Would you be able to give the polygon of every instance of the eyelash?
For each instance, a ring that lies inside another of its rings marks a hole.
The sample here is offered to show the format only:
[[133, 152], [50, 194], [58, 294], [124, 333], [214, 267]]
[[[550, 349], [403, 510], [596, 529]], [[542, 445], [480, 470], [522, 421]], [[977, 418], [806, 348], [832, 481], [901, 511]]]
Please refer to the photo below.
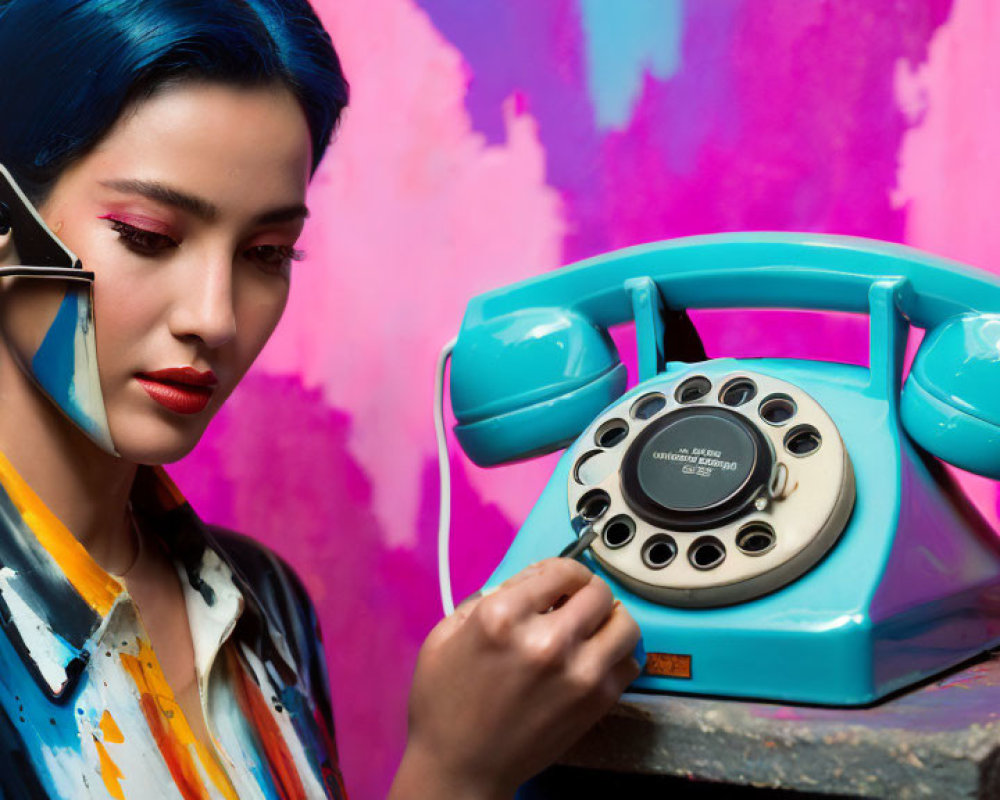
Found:
[[300, 261], [305, 258], [305, 253], [289, 245], [259, 245], [245, 249], [244, 254], [256, 253], [256, 261], [258, 266], [266, 272], [282, 273], [290, 267], [291, 262]]
[[[166, 235], [140, 228], [116, 219], [110, 219], [111, 227], [118, 235], [121, 242], [130, 250], [144, 257], [156, 257], [167, 250], [178, 246], [178, 242]], [[289, 245], [257, 245], [243, 250], [243, 255], [255, 261], [263, 271], [271, 273], [282, 273], [289, 267], [291, 262], [304, 260], [305, 256], [304, 252]]]
[[158, 255], [168, 249], [176, 247], [178, 243], [168, 236], [131, 225], [120, 220], [111, 218], [109, 221], [113, 230], [119, 235], [119, 239], [131, 250], [141, 255], [150, 257]]

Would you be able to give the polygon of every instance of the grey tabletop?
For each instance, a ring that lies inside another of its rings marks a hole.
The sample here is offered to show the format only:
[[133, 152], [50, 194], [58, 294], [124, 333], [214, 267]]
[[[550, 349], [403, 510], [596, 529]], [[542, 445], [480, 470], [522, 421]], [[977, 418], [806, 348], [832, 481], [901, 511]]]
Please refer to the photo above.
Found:
[[732, 785], [772, 787], [811, 793], [894, 798], [1000, 798], [1000, 655], [994, 653], [947, 675], [870, 707], [858, 709], [795, 706], [677, 695], [626, 694], [621, 703], [562, 760], [565, 765], [616, 772], [680, 776]]

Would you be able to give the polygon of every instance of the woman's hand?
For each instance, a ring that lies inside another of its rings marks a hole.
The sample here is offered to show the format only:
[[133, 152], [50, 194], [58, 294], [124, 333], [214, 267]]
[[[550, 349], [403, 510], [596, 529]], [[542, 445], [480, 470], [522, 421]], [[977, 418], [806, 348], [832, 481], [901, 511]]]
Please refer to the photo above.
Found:
[[577, 561], [555, 557], [529, 567], [503, 584], [495, 593], [465, 603], [432, 630], [419, 654], [410, 700], [408, 745], [389, 798], [395, 799], [436, 797], [480, 799], [510, 798], [521, 783], [552, 762], [611, 708], [627, 685], [639, 675], [640, 668], [632, 655], [639, 638], [638, 626], [614, 598], [606, 583]]

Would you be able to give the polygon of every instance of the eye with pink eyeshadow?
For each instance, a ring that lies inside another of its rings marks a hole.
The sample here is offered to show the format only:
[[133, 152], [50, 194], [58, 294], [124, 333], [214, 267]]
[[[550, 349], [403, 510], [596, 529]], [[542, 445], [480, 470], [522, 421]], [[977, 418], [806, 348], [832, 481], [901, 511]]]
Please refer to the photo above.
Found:
[[[132, 252], [145, 257], [155, 257], [169, 250], [176, 248], [180, 243], [164, 224], [148, 218], [132, 215], [114, 213], [103, 215], [99, 218], [108, 221], [124, 246]], [[292, 262], [303, 260], [306, 254], [290, 244], [262, 242], [244, 247], [241, 251], [242, 256], [253, 263], [266, 274], [286, 275]]]
[[119, 240], [128, 250], [139, 255], [147, 257], [154, 257], [179, 245], [178, 241], [168, 233], [168, 228], [162, 224], [148, 218], [122, 214], [106, 214], [99, 218], [108, 221], [111, 228], [119, 235]]

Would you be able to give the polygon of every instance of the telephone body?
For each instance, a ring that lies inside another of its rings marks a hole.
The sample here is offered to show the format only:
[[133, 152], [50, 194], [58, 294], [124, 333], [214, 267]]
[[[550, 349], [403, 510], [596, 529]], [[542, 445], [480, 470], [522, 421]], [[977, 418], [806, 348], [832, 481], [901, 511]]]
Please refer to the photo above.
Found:
[[[453, 351], [450, 382], [456, 437], [473, 462], [487, 467], [567, 447], [544, 491], [487, 586], [496, 585], [529, 564], [557, 553], [585, 532], [594, 540], [584, 557], [609, 583], [641, 627], [648, 662], [636, 688], [835, 705], [863, 705], [942, 671], [1000, 643], [1000, 540], [954, 484], [937, 459], [1000, 480], [1000, 279], [907, 247], [857, 238], [810, 234], [744, 233], [684, 238], [620, 250], [476, 297], [469, 304]], [[865, 312], [870, 315], [870, 368], [805, 360], [724, 358], [684, 363], [671, 359], [679, 309], [776, 307]], [[626, 392], [625, 373], [606, 328], [635, 321], [640, 382]], [[909, 324], [927, 331], [905, 382], [902, 367]]]

